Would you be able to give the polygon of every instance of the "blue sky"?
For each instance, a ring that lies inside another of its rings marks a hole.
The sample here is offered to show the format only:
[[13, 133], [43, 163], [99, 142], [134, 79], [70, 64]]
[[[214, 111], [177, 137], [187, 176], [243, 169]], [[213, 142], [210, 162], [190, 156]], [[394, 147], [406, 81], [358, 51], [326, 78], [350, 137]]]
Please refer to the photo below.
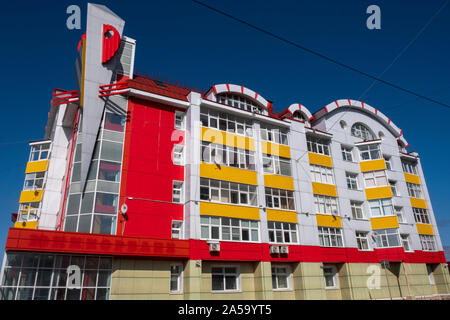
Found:
[[[241, 84], [254, 90], [273, 102], [276, 111], [281, 111], [293, 103], [301, 103], [314, 112], [334, 100], [344, 98], [358, 99], [371, 84], [372, 80], [327, 62], [197, 5], [190, 1], [102, 1], [126, 21], [124, 34], [137, 40], [136, 69], [208, 89], [212, 84], [223, 83]], [[86, 1], [9, 1], [3, 3], [0, 15], [3, 43], [0, 53], [3, 74], [1, 81], [3, 123], [0, 129], [0, 145], [3, 155], [0, 170], [0, 202], [2, 206], [2, 217], [0, 221], [0, 250], [4, 249], [8, 228], [12, 226], [10, 214], [17, 211], [29, 150], [28, 141], [42, 139], [53, 88], [75, 89], [73, 70], [76, 54], [76, 47], [85, 27]], [[282, 0], [266, 2], [249, 0], [241, 1], [204, 0], [211, 5], [312, 49], [372, 74], [379, 75], [417, 34], [446, 0], [420, 1], [292, 1]], [[450, 176], [448, 161], [450, 157], [448, 124], [450, 109], [420, 99], [381, 84], [376, 84], [362, 100], [384, 112], [400, 127], [411, 146], [408, 150], [419, 152], [442, 240], [445, 245], [450, 245], [450, 217], [448, 195]], [[384, 75], [383, 79], [450, 104], [449, 54], [450, 5], [448, 5]], [[67, 30], [66, 25], [66, 8], [72, 4], [80, 5], [82, 12], [82, 30]], [[376, 3], [381, 9], [381, 30], [367, 30], [366, 25], [366, 7]]]

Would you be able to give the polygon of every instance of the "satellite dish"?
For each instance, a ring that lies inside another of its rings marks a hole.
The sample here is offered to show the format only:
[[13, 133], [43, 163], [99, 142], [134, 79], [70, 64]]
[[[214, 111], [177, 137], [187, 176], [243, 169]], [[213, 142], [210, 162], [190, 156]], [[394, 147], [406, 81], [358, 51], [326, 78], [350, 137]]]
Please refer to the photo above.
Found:
[[126, 213], [128, 208], [126, 204], [124, 204], [126, 203], [122, 204], [121, 208], [121, 212], [124, 216]]

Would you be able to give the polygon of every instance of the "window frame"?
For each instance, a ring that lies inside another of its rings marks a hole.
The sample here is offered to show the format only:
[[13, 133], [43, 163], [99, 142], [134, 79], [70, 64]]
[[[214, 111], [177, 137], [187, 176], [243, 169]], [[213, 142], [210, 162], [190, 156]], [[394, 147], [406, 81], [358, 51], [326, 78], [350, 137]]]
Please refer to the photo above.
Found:
[[420, 244], [421, 242], [422, 251], [426, 251], [433, 252], [438, 250], [437, 247], [434, 235], [425, 235], [419, 234]]
[[[359, 251], [372, 251], [371, 245], [369, 239], [369, 232], [356, 230], [355, 233], [356, 240], [357, 244], [357, 247]], [[363, 247], [363, 243], [364, 241], [367, 247], [365, 250]]]
[[357, 191], [361, 190], [360, 189], [358, 179], [358, 173], [348, 172], [347, 171], [345, 172], [346, 176], [347, 189]]
[[[352, 147], [348, 147], [343, 145], [341, 145], [341, 149], [342, 159], [345, 161], [349, 162], [353, 162], [353, 149]], [[348, 159], [349, 158], [351, 159]]]
[[[360, 160], [361, 162], [366, 161], [377, 160], [382, 158], [380, 144], [379, 142], [377, 143], [366, 144], [364, 145], [358, 146]], [[367, 155], [367, 158], [366, 158], [362, 155]], [[368, 149], [366, 150], [361, 150], [363, 149]]]
[[[200, 240], [215, 241], [235, 242], [254, 243], [261, 243], [260, 228], [260, 221], [254, 220], [236, 218], [213, 216], [200, 215]], [[218, 239], [213, 237], [213, 228], [215, 228], [218, 235]], [[208, 229], [208, 236], [206, 237], [203, 236], [203, 230]], [[248, 235], [248, 240], [244, 240], [244, 231], [246, 231]], [[219, 223], [215, 224], [212, 221], [213, 219], [217, 219]], [[228, 239], [223, 236], [228, 233], [229, 237]], [[232, 238], [238, 234], [239, 239]], [[257, 239], [255, 241], [254, 237], [255, 231]], [[201, 220], [208, 220], [206, 223]], [[256, 222], [256, 227], [252, 225]], [[237, 220], [238, 224], [234, 224]], [[238, 233], [235, 232], [238, 230]], [[228, 230], [228, 232], [224, 231]]]
[[[387, 248], [402, 247], [402, 244], [400, 236], [399, 229], [397, 228], [387, 228], [385, 229], [379, 229], [375, 230], [376, 232], [376, 246], [378, 249], [383, 248]], [[398, 245], [391, 245], [393, 244], [389, 241], [393, 239], [388, 236], [393, 236], [391, 235], [395, 235], [397, 240]], [[388, 243], [385, 247], [384, 243]]]
[[350, 131], [352, 136], [366, 141], [368, 140], [372, 140], [376, 139], [376, 137], [369, 128], [365, 124], [358, 122], [353, 124]]
[[[293, 290], [292, 283], [292, 271], [290, 266], [289, 265], [279, 264], [273, 264], [272, 266], [271, 264], [272, 284], [272, 290], [275, 291], [291, 291]], [[279, 276], [284, 276], [286, 277], [286, 281], [287, 287], [285, 288], [280, 288], [279, 285]], [[285, 272], [280, 272], [280, 269], [285, 269]], [[274, 282], [276, 285], [276, 287], [274, 287]]]
[[[342, 228], [327, 227], [319, 226], [318, 225], [319, 245], [321, 247], [341, 248], [345, 247], [343, 236]], [[332, 240], [333, 236], [335, 237], [335, 241], [338, 245], [333, 245], [332, 246], [333, 242]], [[326, 243], [325, 239], [329, 239], [328, 240], [329, 245], [326, 245]]]
[[327, 167], [314, 164], [310, 164], [310, 170], [311, 180], [314, 182], [335, 185], [334, 173], [332, 168]]
[[[405, 233], [400, 233], [400, 239], [402, 246], [403, 247], [405, 252], [413, 252], [413, 250], [411, 246], [410, 237], [410, 235]], [[406, 242], [407, 247], [406, 249], [405, 244]]]
[[[267, 221], [267, 228], [269, 243], [272, 244], [283, 244], [281, 245], [290, 244], [299, 244], [299, 238], [298, 233], [299, 235], [297, 224], [293, 223], [282, 222], [276, 221]], [[288, 234], [289, 242], [286, 239], [286, 234]], [[274, 240], [272, 242], [271, 238]], [[292, 240], [295, 238], [295, 241]], [[285, 228], [287, 224], [287, 228]], [[277, 240], [281, 239], [281, 241]]]
[[307, 148], [308, 152], [310, 152], [324, 155], [329, 156], [331, 157], [331, 153], [330, 142], [332, 141], [322, 138], [315, 137], [308, 135], [306, 136], [307, 144]]
[[[339, 216], [339, 211], [338, 198], [336, 197], [327, 196], [323, 195], [315, 194], [313, 196], [315, 213], [318, 214], [331, 215], [335, 216]], [[332, 209], [329, 212], [328, 209]], [[335, 207], [335, 211], [333, 211], [334, 209]]]
[[[364, 201], [350, 200], [350, 205], [352, 214], [352, 218], [356, 220], [367, 220], [366, 215], [364, 211]], [[355, 215], [355, 210], [356, 212], [359, 208], [361, 212], [361, 216], [360, 218]]]
[[[335, 264], [323, 264], [323, 273], [325, 288], [327, 290], [339, 289], [339, 273]], [[326, 282], [327, 276], [331, 276], [331, 279], [333, 279], [333, 286], [327, 286], [327, 280]], [[331, 269], [331, 271], [330, 273], [326, 272], [327, 269]]]
[[431, 224], [431, 217], [428, 211], [428, 209], [421, 208], [417, 208], [413, 207], [413, 212], [414, 218], [416, 223], [429, 224]]
[[[184, 181], [174, 180], [172, 182], [172, 203], [183, 204], [184, 202]], [[175, 191], [179, 191], [180, 196], [178, 201], [175, 201], [174, 197]], [[175, 185], [179, 183], [179, 187]]]
[[[290, 190], [273, 188], [269, 187], [265, 187], [265, 191], [264, 196], [265, 194], [266, 207], [269, 209], [279, 210], [294, 211], [296, 210], [294, 191]], [[286, 208], [282, 208], [283, 201], [286, 205]], [[276, 201], [278, 204], [278, 206], [275, 205]]]
[[[179, 166], [184, 166], [185, 164], [185, 146], [183, 145], [178, 144], [174, 144], [173, 151], [173, 164]], [[181, 147], [181, 152], [180, 150]], [[177, 155], [179, 156], [176, 156]]]
[[[368, 200], [369, 204], [370, 212], [370, 216], [373, 218], [377, 217], [381, 217], [394, 216], [394, 207], [392, 202], [392, 198], [382, 198], [380, 199], [376, 199]], [[386, 214], [386, 212], [385, 208], [389, 206], [387, 205], [385, 205], [384, 206], [383, 201], [388, 200], [390, 201], [390, 203], [389, 207], [391, 208], [391, 214]], [[381, 214], [379, 215], [374, 215], [373, 212], [372, 208], [377, 208], [381, 209], [379, 210]], [[376, 207], [371, 204], [375, 204], [373, 203], [377, 202], [378, 206]]]
[[[224, 293], [231, 292], [229, 293], [238, 292], [242, 292], [241, 285], [241, 279], [240, 266], [238, 265], [223, 265], [225, 264], [217, 265], [213, 265], [215, 264], [211, 265], [211, 292], [214, 293]], [[215, 273], [223, 276], [223, 290], [214, 290], [213, 287], [213, 269], [216, 268], [218, 269], [221, 268], [223, 272], [219, 273]], [[232, 275], [236, 277], [235, 280], [236, 289], [226, 289], [226, 276], [228, 275]], [[233, 273], [227, 273], [226, 270], [228, 268], [234, 268], [236, 271]]]
[[[183, 272], [184, 272], [182, 263], [171, 263], [169, 269], [170, 267], [169, 286], [169, 294], [183, 294]], [[172, 290], [171, 286], [172, 282], [172, 267], [179, 267], [179, 273], [176, 273], [177, 277], [177, 290]]]
[[409, 196], [413, 198], [420, 199], [424, 199], [424, 197], [421, 186], [422, 185], [418, 184], [406, 182], [407, 187]]

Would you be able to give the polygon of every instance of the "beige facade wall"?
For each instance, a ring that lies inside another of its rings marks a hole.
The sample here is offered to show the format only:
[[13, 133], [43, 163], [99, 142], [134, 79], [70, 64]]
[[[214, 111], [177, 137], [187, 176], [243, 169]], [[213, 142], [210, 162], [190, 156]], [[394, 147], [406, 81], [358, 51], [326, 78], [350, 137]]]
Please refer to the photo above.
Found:
[[[291, 268], [290, 289], [277, 291], [272, 289], [272, 281], [271, 262], [247, 262], [201, 261], [191, 260], [187, 261], [161, 260], [142, 258], [115, 258], [113, 268], [110, 299], [163, 299], [167, 300], [176, 299], [239, 300], [285, 300], [298, 299], [330, 300], [373, 299], [406, 298], [450, 293], [450, 274], [446, 264], [432, 264], [435, 285], [430, 284], [426, 264], [398, 263], [391, 263], [389, 270], [382, 269], [379, 264], [359, 263], [337, 264], [339, 289], [326, 289], [323, 271], [321, 263], [285, 263]], [[240, 272], [239, 289], [235, 292], [212, 292], [211, 270], [212, 266], [237, 266]], [[182, 282], [183, 291], [179, 294], [169, 294], [170, 278], [170, 266], [175, 263], [181, 263], [183, 267]]]

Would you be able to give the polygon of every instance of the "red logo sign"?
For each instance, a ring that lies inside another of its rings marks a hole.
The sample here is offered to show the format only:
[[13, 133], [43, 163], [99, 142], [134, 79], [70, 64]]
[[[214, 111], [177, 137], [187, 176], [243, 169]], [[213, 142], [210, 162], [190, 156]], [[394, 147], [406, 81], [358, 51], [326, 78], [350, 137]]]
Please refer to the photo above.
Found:
[[105, 63], [109, 61], [115, 54], [119, 48], [120, 44], [120, 35], [118, 31], [112, 26], [110, 25], [103, 25], [103, 40], [102, 63]]

